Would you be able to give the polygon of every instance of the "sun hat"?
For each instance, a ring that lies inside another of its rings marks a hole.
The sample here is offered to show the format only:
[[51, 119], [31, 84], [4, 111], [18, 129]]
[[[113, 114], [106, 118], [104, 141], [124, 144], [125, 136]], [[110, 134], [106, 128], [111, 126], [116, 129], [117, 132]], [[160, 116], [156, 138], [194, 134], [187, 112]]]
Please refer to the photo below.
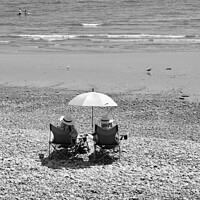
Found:
[[108, 114], [104, 115], [101, 117], [101, 121], [100, 119], [101, 124], [108, 124], [113, 122], [112, 118], [111, 120], [110, 117], [107, 115]]
[[69, 114], [68, 114], [64, 116], [62, 116], [60, 117], [60, 121], [65, 124], [68, 125], [74, 125], [75, 123], [75, 121], [73, 117]]

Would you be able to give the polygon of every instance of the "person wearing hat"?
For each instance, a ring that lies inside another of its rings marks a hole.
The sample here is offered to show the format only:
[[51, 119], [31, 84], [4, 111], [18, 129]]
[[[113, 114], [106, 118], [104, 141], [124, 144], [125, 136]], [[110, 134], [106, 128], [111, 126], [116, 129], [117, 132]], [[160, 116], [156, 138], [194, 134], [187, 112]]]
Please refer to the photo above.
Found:
[[112, 128], [113, 124], [112, 125], [113, 121], [114, 120], [110, 119], [111, 118], [107, 115], [109, 114], [104, 115], [102, 116], [100, 121], [101, 125], [102, 128], [107, 129]]
[[73, 117], [69, 114], [64, 115], [66, 116], [61, 116], [60, 119], [61, 124], [60, 125], [60, 129], [63, 130], [68, 133], [71, 134], [71, 138], [74, 145], [76, 143], [77, 135], [78, 137], [78, 132], [75, 127], [75, 121]]
[[[111, 119], [110, 118], [108, 114], [105, 114], [104, 116], [103, 114], [100, 120], [100, 124], [101, 128], [105, 129], [109, 129], [113, 127], [113, 120]], [[93, 139], [96, 143], [98, 141], [98, 137], [96, 133], [94, 131], [93, 135]]]

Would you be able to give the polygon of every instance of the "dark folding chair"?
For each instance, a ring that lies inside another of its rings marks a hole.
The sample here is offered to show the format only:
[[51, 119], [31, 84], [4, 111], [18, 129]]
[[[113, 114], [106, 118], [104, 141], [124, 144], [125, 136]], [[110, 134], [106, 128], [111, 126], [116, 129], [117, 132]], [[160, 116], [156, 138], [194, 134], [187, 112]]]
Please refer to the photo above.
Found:
[[[54, 152], [54, 151], [59, 154], [61, 154], [63, 155], [62, 151], [64, 148], [67, 152], [75, 150], [76, 145], [72, 142], [71, 136], [70, 132], [68, 135], [65, 131], [63, 131], [57, 127], [53, 126], [55, 125], [50, 124], [50, 128], [49, 145], [49, 158], [51, 158], [50, 154]], [[53, 152], [51, 152], [51, 147], [53, 148]], [[51, 140], [51, 136], [53, 136], [53, 140]]]
[[120, 161], [121, 153], [121, 140], [124, 139], [122, 138], [127, 139], [127, 135], [126, 137], [122, 136], [119, 135], [118, 130], [118, 125], [115, 126], [109, 129], [104, 129], [97, 125], [95, 125], [95, 131], [93, 135], [95, 144], [94, 145], [94, 159], [96, 159], [96, 153], [98, 146], [99, 148], [99, 149], [102, 154], [102, 156], [97, 160], [100, 160], [104, 158], [104, 157], [108, 157], [114, 160], [115, 159], [111, 156], [110, 155], [111, 152], [118, 153], [119, 159]]

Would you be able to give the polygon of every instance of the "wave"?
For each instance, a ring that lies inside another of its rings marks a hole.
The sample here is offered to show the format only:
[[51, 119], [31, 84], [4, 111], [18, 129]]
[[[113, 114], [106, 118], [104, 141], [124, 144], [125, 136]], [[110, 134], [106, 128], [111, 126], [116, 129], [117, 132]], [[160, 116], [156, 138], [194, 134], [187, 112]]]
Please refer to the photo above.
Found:
[[52, 41], [63, 40], [72, 39], [78, 36], [74, 35], [56, 35], [52, 34], [54, 35], [15, 35], [18, 37], [26, 38], [36, 40], [43, 40]]
[[105, 40], [110, 41], [117, 42], [115, 41], [124, 42], [130, 41], [135, 42], [147, 42], [145, 41], [152, 42], [192, 42], [192, 43], [196, 42], [200, 43], [200, 35], [163, 35], [157, 34], [159, 35], [153, 34], [87, 34], [67, 35], [63, 34], [63, 35], [59, 34], [45, 35], [36, 35], [20, 34], [18, 35], [0, 35], [0, 39], [1, 37], [5, 39], [6, 38], [25, 38], [25, 39], [37, 41], [38, 40], [42, 40], [50, 42], [56, 41], [73, 40], [89, 40], [94, 42], [107, 41]]
[[10, 41], [6, 41], [2, 40], [4, 41], [0, 41], [0, 44], [7, 44], [12, 42]]
[[158, 38], [183, 38], [186, 36], [184, 35], [162, 35], [146, 34], [135, 34], [131, 35], [108, 35], [108, 38], [142, 38], [140, 39], [149, 38], [153, 38], [151, 39]]
[[103, 24], [99, 23], [81, 23], [82, 26], [87, 27], [94, 27], [101, 26]]

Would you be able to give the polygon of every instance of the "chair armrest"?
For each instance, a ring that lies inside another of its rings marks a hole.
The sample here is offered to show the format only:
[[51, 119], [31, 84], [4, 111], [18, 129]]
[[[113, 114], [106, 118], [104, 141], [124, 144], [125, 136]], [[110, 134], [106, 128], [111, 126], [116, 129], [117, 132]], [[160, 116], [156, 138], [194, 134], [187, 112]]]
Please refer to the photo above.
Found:
[[92, 133], [90, 133], [90, 136], [92, 140], [96, 143], [98, 141], [98, 137], [96, 132]]
[[127, 140], [128, 137], [127, 134], [120, 134], [120, 140]]
[[97, 134], [98, 133], [94, 132], [89, 134], [91, 138], [92, 136], [93, 140], [97, 135]]

